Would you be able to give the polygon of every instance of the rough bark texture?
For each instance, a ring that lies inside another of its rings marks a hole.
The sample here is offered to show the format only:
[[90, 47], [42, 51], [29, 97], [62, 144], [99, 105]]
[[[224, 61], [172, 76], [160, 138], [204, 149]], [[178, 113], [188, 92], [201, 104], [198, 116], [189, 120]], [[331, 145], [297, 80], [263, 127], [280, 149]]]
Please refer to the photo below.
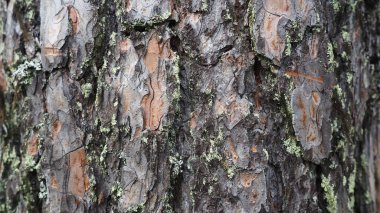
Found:
[[376, 0], [106, 0], [1, 0], [0, 5], [0, 177], [0, 212], [306, 212], [379, 212], [380, 207], [380, 3]]

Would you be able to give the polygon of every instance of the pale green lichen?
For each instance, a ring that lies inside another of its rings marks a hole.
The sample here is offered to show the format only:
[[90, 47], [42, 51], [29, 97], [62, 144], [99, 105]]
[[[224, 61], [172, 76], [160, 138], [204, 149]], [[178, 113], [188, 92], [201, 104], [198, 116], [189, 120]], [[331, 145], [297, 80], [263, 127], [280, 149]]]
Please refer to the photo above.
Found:
[[372, 202], [372, 198], [370, 192], [368, 191], [367, 190], [364, 196], [365, 196], [365, 204], [368, 205]]
[[334, 189], [334, 185], [330, 183], [330, 176], [326, 177], [327, 176], [322, 175], [322, 179], [321, 186], [322, 187], [324, 192], [324, 196], [327, 202], [327, 209], [330, 213], [334, 213], [337, 212], [337, 197], [335, 194]]
[[230, 10], [228, 8], [225, 10], [226, 12], [224, 16], [224, 20], [228, 21], [231, 20], [232, 20], [232, 18]]
[[116, 114], [113, 114], [112, 117], [111, 124], [112, 126], [116, 126], [117, 122], [116, 118]]
[[89, 97], [91, 93], [93, 88], [92, 89], [92, 84], [90, 83], [86, 83], [81, 86], [82, 93], [84, 97], [84, 98], [88, 98]]
[[335, 13], [339, 12], [341, 6], [340, 5], [340, 4], [339, 0], [332, 0], [332, 3], [333, 9]]
[[172, 176], [174, 177], [179, 175], [182, 171], [182, 168], [183, 162], [182, 158], [177, 152], [176, 155], [172, 156], [169, 156], [169, 161], [171, 165]]
[[23, 63], [19, 65], [18, 65], [16, 69], [11, 69], [13, 72], [13, 78], [14, 76], [13, 84], [15, 87], [21, 85], [29, 85], [31, 84], [36, 73], [36, 71], [41, 71], [42, 69], [41, 60], [36, 58], [30, 61], [26, 61]]
[[342, 89], [339, 85], [338, 83], [334, 88], [334, 91], [337, 97], [337, 98], [341, 103], [343, 109], [347, 108], [346, 107], [346, 96]]
[[347, 83], [350, 85], [352, 85], [353, 81], [353, 74], [350, 72], [346, 72], [347, 79]]
[[221, 144], [223, 143], [224, 139], [224, 135], [222, 130], [220, 129], [219, 129], [217, 137], [213, 136], [214, 137], [210, 139], [210, 145], [209, 150], [208, 152], [203, 154], [204, 159], [208, 162], [210, 162], [214, 160], [222, 160], [222, 156], [218, 151], [217, 147]]
[[234, 165], [233, 165], [227, 168], [227, 176], [230, 180], [231, 179], [234, 177], [235, 173], [235, 170], [238, 168]]
[[127, 213], [132, 213], [143, 212], [145, 208], [145, 204], [143, 203], [141, 203], [139, 204], [129, 208], [127, 211]]
[[214, 188], [211, 184], [208, 189], [208, 194], [211, 195], [214, 189]]
[[329, 42], [328, 41], [327, 48], [328, 64], [328, 72], [334, 72], [335, 67], [336, 69], [337, 63], [336, 65], [333, 49], [333, 45]]
[[337, 162], [333, 160], [329, 166], [330, 169], [336, 169], [338, 165]]
[[82, 103], [78, 102], [76, 102], [77, 108], [79, 111], [83, 111], [83, 108]]
[[40, 182], [40, 186], [38, 196], [38, 198], [42, 199], [46, 199], [48, 196], [48, 191], [46, 186], [44, 182]]
[[342, 32], [342, 37], [344, 42], [349, 42], [350, 40], [350, 36], [349, 32], [345, 31]]
[[[95, 176], [91, 173], [91, 175], [89, 175], [89, 181], [90, 185], [89, 190], [87, 193], [90, 198], [92, 202], [96, 202], [97, 198], [95, 190], [96, 182]], [[91, 170], [92, 172], [92, 167]]]
[[286, 40], [286, 44], [285, 53], [286, 56], [290, 56], [292, 47], [291, 40], [291, 38], [288, 32], [287, 31], [285, 36]]
[[135, 20], [132, 22], [125, 22], [125, 25], [134, 28], [151, 28], [158, 24], [162, 23], [163, 22], [168, 19], [171, 15], [171, 11], [170, 10], [161, 15], [157, 15], [148, 20], [144, 20], [138, 19], [140, 20]]
[[268, 152], [264, 147], [263, 151], [268, 162], [269, 158], [269, 153]]
[[171, 207], [170, 202], [173, 198], [173, 194], [168, 192], [166, 192], [164, 196], [163, 196], [161, 200], [162, 200], [163, 206], [163, 212], [168, 213], [174, 213], [172, 206]]
[[112, 32], [110, 36], [109, 46], [110, 45], [112, 47], [116, 45], [116, 39], [117, 33], [116, 32]]
[[287, 152], [296, 156], [297, 157], [301, 157], [302, 155], [302, 150], [300, 146], [298, 146], [296, 140], [295, 140], [292, 138], [288, 138], [288, 139], [284, 141], [284, 146], [285, 144], [286, 150]]
[[355, 12], [356, 10], [357, 5], [359, 1], [357, 0], [350, 0], [350, 6], [352, 11]]
[[116, 200], [118, 199], [122, 196], [123, 192], [123, 190], [121, 186], [120, 182], [116, 181], [112, 187], [111, 189], [111, 193], [115, 196]]
[[360, 157], [361, 159], [361, 165], [364, 170], [367, 170], [368, 168], [368, 156], [364, 153], [362, 153]]
[[253, 0], [249, 0], [248, 14], [249, 16], [249, 32], [251, 37], [252, 43], [252, 48], [255, 52], [256, 47], [254, 37], [254, 30], [255, 14], [255, 9], [254, 4], [255, 4]]
[[222, 160], [222, 157], [219, 153], [216, 146], [215, 145], [215, 140], [211, 139], [210, 142], [210, 147], [208, 152], [203, 155], [206, 161], [209, 162], [213, 161], [214, 160]]
[[349, 201], [347, 205], [348, 205], [348, 209], [352, 210], [354, 209], [355, 199], [354, 193], [356, 184], [356, 176], [357, 172], [356, 163], [354, 164], [354, 168], [348, 179], [348, 187]]
[[208, 9], [208, 0], [202, 0], [201, 3], [201, 11], [207, 11]]
[[38, 166], [36, 161], [32, 158], [34, 157], [30, 155], [26, 155], [24, 158], [23, 162], [23, 166], [28, 170], [31, 171], [35, 170]]
[[179, 74], [180, 70], [179, 65], [179, 57], [176, 53], [174, 60], [173, 73], [176, 86], [174, 89], [173, 94], [173, 100], [175, 104], [175, 108], [176, 112], [178, 112], [180, 111], [180, 107], [179, 102], [181, 97], [180, 88], [180, 79]]
[[346, 61], [348, 61], [348, 59], [349, 59], [347, 54], [346, 51], [343, 51], [341, 55], [342, 59]]
[[104, 163], [106, 155], [108, 152], [108, 148], [107, 144], [104, 144], [101, 154], [100, 153], [100, 158], [99, 159], [101, 163]]
[[100, 132], [104, 134], [107, 134], [112, 130], [108, 127], [101, 127], [100, 130]]
[[[331, 128], [333, 132], [338, 133], [340, 129], [340, 125], [338, 125], [338, 121], [335, 117], [335, 120], [334, 118], [331, 124]], [[340, 146], [340, 145], [339, 143], [337, 148], [341, 147]], [[344, 143], [342, 146], [344, 147]]]
[[115, 74], [122, 68], [119, 66], [115, 67], [113, 67], [111, 71], [114, 75]]

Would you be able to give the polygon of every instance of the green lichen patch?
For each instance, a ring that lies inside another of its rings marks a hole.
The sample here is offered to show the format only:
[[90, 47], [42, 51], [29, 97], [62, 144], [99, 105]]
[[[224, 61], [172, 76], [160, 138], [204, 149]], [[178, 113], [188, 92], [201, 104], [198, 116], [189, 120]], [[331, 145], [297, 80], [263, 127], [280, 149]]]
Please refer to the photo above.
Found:
[[341, 6], [339, 0], [332, 0], [332, 4], [334, 12], [334, 13], [338, 13], [340, 10]]
[[201, 11], [207, 11], [208, 9], [208, 0], [202, 0], [201, 3]]
[[296, 140], [292, 138], [288, 138], [288, 139], [284, 141], [284, 144], [286, 148], [286, 151], [291, 154], [296, 156], [297, 157], [301, 157], [302, 155], [302, 150], [300, 146], [298, 146]]
[[330, 176], [326, 177], [327, 176], [322, 175], [322, 179], [321, 186], [324, 192], [324, 196], [327, 202], [327, 209], [330, 213], [334, 213], [337, 212], [337, 197], [334, 191], [334, 185], [331, 183]]
[[329, 42], [327, 45], [327, 49], [328, 65], [328, 70], [326, 71], [333, 73], [331, 72], [335, 72], [334, 71], [337, 66], [337, 62], [335, 60], [333, 45]]
[[350, 36], [349, 32], [345, 31], [342, 32], [342, 37], [344, 42], [350, 42]]
[[224, 135], [222, 130], [220, 129], [217, 136], [210, 139], [210, 143], [209, 150], [208, 152], [203, 154], [202, 157], [209, 163], [214, 160], [219, 161], [223, 159], [222, 155], [219, 153], [218, 148], [224, 141]]
[[136, 213], [143, 212], [145, 207], [144, 203], [140, 203], [142, 204], [134, 205], [130, 207], [126, 210], [126, 213]]
[[81, 86], [83, 96], [85, 97], [83, 98], [87, 98], [89, 97], [91, 93], [93, 88], [92, 89], [92, 84], [90, 83], [86, 83]]
[[182, 157], [177, 153], [173, 156], [169, 156], [169, 161], [171, 165], [171, 175], [174, 177], [178, 176], [182, 171], [182, 167], [183, 163]]
[[357, 173], [356, 162], [354, 165], [354, 168], [348, 179], [348, 185], [349, 201], [347, 205], [348, 205], [348, 209], [352, 210], [354, 209], [355, 201], [355, 197], [354, 195], [356, 183], [356, 177]]
[[13, 73], [13, 86], [16, 88], [20, 86], [26, 86], [31, 84], [33, 80], [37, 73], [38, 72], [42, 70], [42, 68], [41, 61], [36, 58], [29, 61], [27, 60], [20, 64], [16, 67], [14, 68], [10, 68]]

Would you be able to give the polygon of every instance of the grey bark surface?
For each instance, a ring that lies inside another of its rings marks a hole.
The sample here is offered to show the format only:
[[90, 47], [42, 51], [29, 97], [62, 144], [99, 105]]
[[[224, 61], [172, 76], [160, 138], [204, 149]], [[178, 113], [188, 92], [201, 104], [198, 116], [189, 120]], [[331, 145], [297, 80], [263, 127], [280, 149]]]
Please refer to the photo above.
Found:
[[378, 212], [380, 207], [380, 95], [380, 2], [375, 0], [188, 0], [3, 0], [0, 5], [0, 212], [368, 212]]

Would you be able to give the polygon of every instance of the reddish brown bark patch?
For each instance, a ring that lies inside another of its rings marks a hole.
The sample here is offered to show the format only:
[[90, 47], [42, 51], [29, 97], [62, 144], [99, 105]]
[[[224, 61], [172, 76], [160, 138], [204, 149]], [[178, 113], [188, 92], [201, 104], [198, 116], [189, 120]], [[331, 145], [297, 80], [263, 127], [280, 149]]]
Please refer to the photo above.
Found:
[[235, 148], [232, 141], [229, 139], [229, 151], [232, 157], [233, 162], [236, 163], [239, 159], [239, 157], [235, 150]]
[[58, 135], [61, 130], [62, 126], [61, 122], [59, 120], [55, 120], [53, 123], [51, 132], [53, 143], [56, 140]]
[[72, 29], [72, 35], [74, 35], [78, 33], [79, 29], [79, 14], [77, 10], [72, 6], [68, 6], [68, 11], [70, 24]]
[[289, 10], [290, 6], [290, 2], [287, 0], [267, 0], [263, 2], [265, 2], [265, 6], [269, 12], [270, 12], [274, 13], [278, 15], [287, 14]]
[[35, 156], [38, 152], [38, 134], [34, 133], [30, 139], [28, 140], [27, 147], [27, 154], [33, 156]]
[[300, 77], [310, 80], [315, 81], [322, 84], [324, 83], [324, 78], [322, 77], [317, 77], [310, 75], [300, 72], [296, 71], [286, 71], [285, 74], [291, 77]]
[[54, 176], [51, 177], [51, 182], [50, 186], [55, 189], [58, 189], [59, 188], [59, 184], [56, 177]]
[[246, 173], [241, 173], [240, 176], [240, 182], [242, 186], [247, 187], [245, 188], [251, 187], [252, 183], [252, 182], [256, 177], [256, 175], [255, 174], [244, 172]]
[[144, 128], [154, 130], [158, 129], [161, 119], [164, 115], [168, 104], [166, 98], [166, 71], [164, 66], [159, 66], [160, 60], [169, 59], [171, 55], [171, 51], [166, 43], [161, 44], [159, 39], [157, 35], [153, 35], [148, 43], [147, 52], [144, 58], [144, 62], [146, 67], [149, 72], [148, 85], [149, 83], [149, 94], [144, 96], [141, 102], [144, 112]]
[[119, 47], [122, 54], [123, 53], [127, 52], [129, 48], [129, 44], [128, 40], [123, 40], [119, 43]]
[[302, 96], [298, 96], [297, 99], [297, 105], [300, 112], [299, 113], [301, 114], [301, 118], [300, 120], [302, 124], [302, 128], [306, 128], [307, 122], [307, 116], [305, 108], [305, 106], [301, 97]]
[[313, 102], [315, 105], [319, 105], [319, 104], [321, 100], [319, 93], [315, 91], [313, 91], [312, 94], [312, 98]]
[[42, 51], [45, 56], [61, 56], [62, 54], [61, 50], [57, 48], [51, 47], [47, 47], [43, 48], [43, 51]]
[[68, 184], [68, 191], [77, 196], [81, 198], [83, 198], [85, 192], [88, 190], [89, 186], [89, 181], [88, 177], [85, 173], [86, 159], [86, 154], [84, 148], [81, 148], [75, 151], [74, 151], [69, 154], [69, 162], [70, 174]]

